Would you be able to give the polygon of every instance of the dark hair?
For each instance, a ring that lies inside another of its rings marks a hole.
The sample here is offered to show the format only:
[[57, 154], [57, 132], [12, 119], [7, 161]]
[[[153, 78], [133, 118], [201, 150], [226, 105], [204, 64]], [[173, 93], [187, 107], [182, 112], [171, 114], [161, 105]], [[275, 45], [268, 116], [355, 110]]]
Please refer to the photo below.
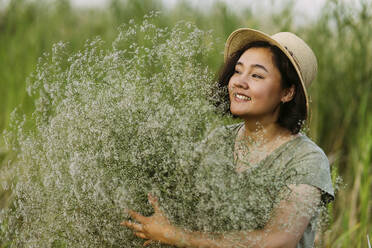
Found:
[[258, 47], [267, 48], [272, 52], [274, 65], [278, 68], [281, 75], [281, 85], [283, 89], [290, 88], [293, 84], [295, 88], [294, 98], [291, 101], [281, 104], [277, 123], [281, 126], [289, 130], [293, 134], [297, 134], [300, 130], [307, 117], [306, 100], [305, 94], [298, 75], [292, 64], [285, 54], [277, 47], [265, 41], [255, 41], [244, 46], [232, 55], [223, 66], [220, 71], [217, 82], [217, 93], [219, 100], [216, 100], [215, 105], [225, 113], [230, 113], [228, 86], [228, 82], [234, 73], [236, 64], [238, 60], [245, 51], [251, 48]]

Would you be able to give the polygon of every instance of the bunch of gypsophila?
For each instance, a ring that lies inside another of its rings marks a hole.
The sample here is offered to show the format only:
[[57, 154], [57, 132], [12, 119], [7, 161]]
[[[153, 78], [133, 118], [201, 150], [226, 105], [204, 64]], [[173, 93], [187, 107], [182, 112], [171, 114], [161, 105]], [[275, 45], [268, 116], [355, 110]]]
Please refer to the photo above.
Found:
[[[140, 247], [143, 241], [133, 235], [132, 231], [118, 224], [128, 217], [124, 209], [132, 209], [146, 215], [152, 214], [152, 209], [146, 200], [149, 192], [158, 197], [161, 207], [173, 224], [192, 230], [213, 231], [245, 230], [259, 228], [267, 221], [276, 202], [272, 197], [286, 184], [286, 180], [270, 180], [278, 175], [269, 170], [264, 177], [255, 176], [247, 180], [234, 172], [233, 154], [231, 141], [232, 133], [212, 130], [226, 122], [213, 105], [214, 100], [210, 93], [214, 85], [211, 72], [197, 60], [208, 53], [213, 44], [204, 42], [211, 39], [211, 32], [203, 32], [190, 23], [180, 22], [172, 28], [161, 28], [153, 24], [156, 16], [151, 15], [138, 25], [132, 21], [120, 28], [118, 36], [110, 49], [104, 49], [103, 41], [98, 38], [87, 42], [82, 50], [76, 53], [69, 52], [67, 44], [61, 43], [54, 45], [51, 54], [46, 54], [40, 59], [36, 70], [29, 79], [29, 94], [36, 97], [36, 109], [33, 114], [35, 130], [27, 132], [24, 128], [24, 122], [14, 117], [11, 130], [7, 133], [7, 142], [17, 154], [17, 158], [10, 164], [16, 171], [12, 187], [14, 204], [0, 215], [4, 239], [13, 247]], [[267, 196], [266, 188], [275, 189]], [[159, 247], [166, 245], [154, 244]]]
[[216, 126], [222, 125], [222, 119], [216, 112], [209, 97], [213, 78], [207, 67], [197, 61], [209, 52], [212, 44], [204, 41], [212, 40], [210, 32], [201, 31], [190, 23], [180, 22], [172, 28], [161, 28], [153, 24], [156, 17], [151, 14], [140, 25], [131, 21], [119, 29], [119, 33], [111, 48], [105, 50], [103, 41], [98, 38], [86, 42], [84, 48], [76, 53], [69, 52], [68, 44], [60, 43], [53, 46], [52, 52], [40, 58], [36, 71], [29, 78], [29, 94], [36, 98], [36, 109], [33, 115], [36, 130], [26, 132], [22, 121], [13, 117], [12, 130], [7, 133], [7, 143], [18, 155], [11, 165], [16, 171], [12, 189], [14, 201], [11, 207], [2, 213], [1, 220], [5, 240], [10, 243], [10, 247], [139, 247], [142, 243], [131, 231], [118, 224], [127, 218], [124, 209], [131, 209], [150, 215], [152, 210], [147, 201], [147, 193], [151, 192], [158, 197], [170, 219], [178, 225], [187, 226], [195, 205], [193, 172], [198, 164], [198, 157], [195, 148], [208, 132]]

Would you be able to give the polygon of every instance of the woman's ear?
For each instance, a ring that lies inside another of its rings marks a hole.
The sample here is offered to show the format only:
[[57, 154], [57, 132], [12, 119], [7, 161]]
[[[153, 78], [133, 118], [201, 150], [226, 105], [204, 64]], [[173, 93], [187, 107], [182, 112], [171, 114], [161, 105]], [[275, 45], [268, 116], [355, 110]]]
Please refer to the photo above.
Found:
[[295, 93], [295, 85], [291, 85], [290, 87], [283, 90], [283, 95], [281, 99], [281, 102], [284, 103], [291, 101], [294, 97]]

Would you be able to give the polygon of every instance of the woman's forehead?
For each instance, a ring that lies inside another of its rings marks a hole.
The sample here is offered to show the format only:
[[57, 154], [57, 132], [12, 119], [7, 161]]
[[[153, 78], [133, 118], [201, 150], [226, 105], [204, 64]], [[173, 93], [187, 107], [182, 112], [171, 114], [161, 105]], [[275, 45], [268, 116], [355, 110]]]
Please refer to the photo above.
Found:
[[237, 66], [240, 65], [244, 67], [254, 67], [263, 69], [267, 71], [268, 68], [272, 68], [275, 67], [273, 59], [273, 55], [270, 49], [268, 48], [256, 47], [252, 47], [254, 48], [250, 48], [243, 52], [243, 53], [238, 60], [236, 64]]

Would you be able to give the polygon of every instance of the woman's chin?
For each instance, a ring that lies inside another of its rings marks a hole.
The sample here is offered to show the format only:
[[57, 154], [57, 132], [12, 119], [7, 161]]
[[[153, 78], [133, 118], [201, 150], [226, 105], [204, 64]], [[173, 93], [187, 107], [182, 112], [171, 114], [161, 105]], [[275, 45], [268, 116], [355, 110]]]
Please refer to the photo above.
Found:
[[232, 106], [230, 106], [230, 111], [233, 115], [241, 117], [242, 116], [244, 116], [249, 115], [249, 111], [245, 110], [247, 109], [236, 108]]
[[232, 115], [236, 116], [240, 118], [244, 118], [248, 116], [250, 116], [249, 113], [242, 111], [230, 111]]

